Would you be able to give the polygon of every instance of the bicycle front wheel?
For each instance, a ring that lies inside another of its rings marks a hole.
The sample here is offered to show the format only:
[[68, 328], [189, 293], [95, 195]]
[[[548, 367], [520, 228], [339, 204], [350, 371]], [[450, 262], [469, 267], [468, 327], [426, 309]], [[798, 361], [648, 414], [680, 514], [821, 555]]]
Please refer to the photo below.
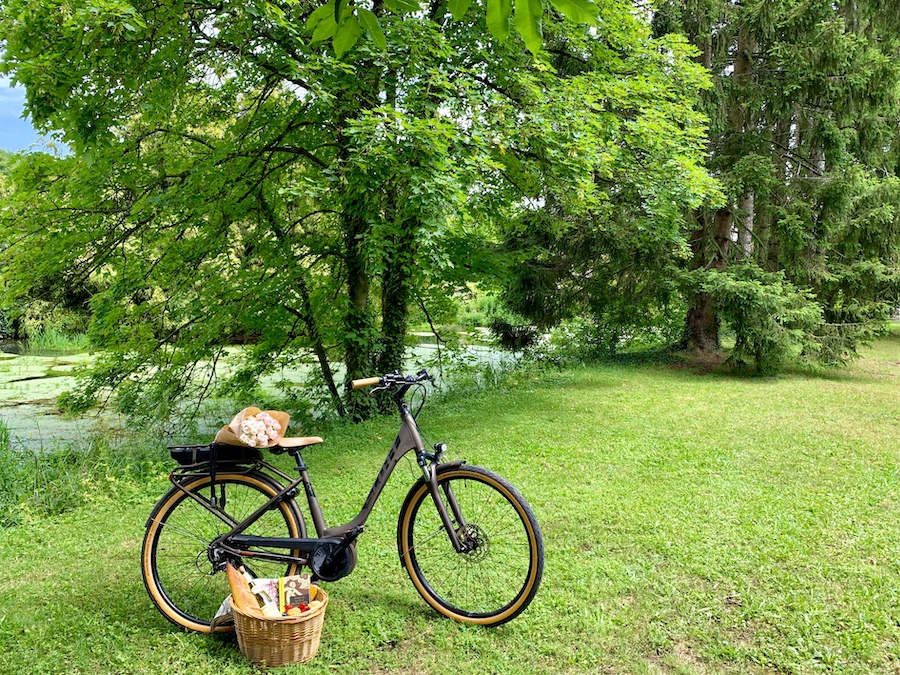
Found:
[[[214, 490], [218, 507], [210, 508], [210, 478], [207, 474], [188, 481], [180, 487], [173, 487], [160, 501], [149, 518], [142, 553], [142, 572], [145, 585], [152, 600], [166, 618], [178, 625], [191, 630], [207, 633], [211, 631], [210, 624], [222, 602], [230, 592], [226, 574], [214, 565], [215, 552], [209, 546], [212, 541], [252, 514], [280, 491], [281, 487], [265, 474], [257, 471], [242, 473], [224, 471], [216, 475]], [[293, 500], [284, 500], [261, 516], [242, 533], [247, 535], [304, 538], [306, 531], [302, 515]], [[299, 566], [248, 558], [245, 564], [255, 577], [279, 577], [298, 573]], [[229, 626], [216, 630], [230, 630]]]
[[455, 550], [440, 518], [426, 482], [420, 480], [411, 489], [401, 510], [398, 525], [398, 547], [401, 560], [418, 592], [438, 612], [457, 621], [491, 626], [504, 623], [518, 616], [532, 602], [541, 581], [544, 562], [543, 539], [533, 511], [518, 491], [497, 474], [475, 465], [440, 468], [437, 476], [440, 493], [460, 540], [464, 543], [466, 550], [460, 553]]

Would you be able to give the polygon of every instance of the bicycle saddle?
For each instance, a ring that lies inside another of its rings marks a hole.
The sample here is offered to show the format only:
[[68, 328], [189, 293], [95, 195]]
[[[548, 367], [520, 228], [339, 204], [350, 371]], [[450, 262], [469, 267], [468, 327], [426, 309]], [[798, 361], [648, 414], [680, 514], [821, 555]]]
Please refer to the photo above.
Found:
[[279, 440], [278, 445], [279, 446], [286, 449], [303, 447], [323, 443], [323, 439], [319, 437], [292, 437], [290, 438], [284, 437]]

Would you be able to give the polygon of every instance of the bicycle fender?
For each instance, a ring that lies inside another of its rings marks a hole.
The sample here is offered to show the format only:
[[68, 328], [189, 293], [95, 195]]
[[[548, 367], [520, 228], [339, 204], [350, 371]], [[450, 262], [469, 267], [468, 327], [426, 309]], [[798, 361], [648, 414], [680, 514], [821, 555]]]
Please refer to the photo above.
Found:
[[[443, 472], [452, 469], [454, 469], [466, 464], [466, 460], [457, 460], [449, 462], [438, 464], [436, 468], [436, 474], [438, 475]], [[407, 495], [401, 512], [405, 508], [407, 503], [411, 500], [413, 493], [423, 484], [429, 482], [423, 477], [419, 477], [415, 483], [411, 487]]]
[[[436, 468], [436, 473], [438, 474], [449, 469], [453, 469], [466, 464], [466, 460], [456, 460], [450, 462], [438, 464]], [[420, 478], [419, 481], [424, 482], [424, 478]]]

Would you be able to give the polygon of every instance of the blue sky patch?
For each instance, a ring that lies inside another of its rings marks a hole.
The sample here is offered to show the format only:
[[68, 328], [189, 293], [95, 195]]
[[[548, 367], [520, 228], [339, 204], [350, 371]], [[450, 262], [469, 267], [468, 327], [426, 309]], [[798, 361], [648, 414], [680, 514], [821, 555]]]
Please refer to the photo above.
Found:
[[17, 151], [26, 150], [39, 143], [40, 137], [28, 120], [22, 118], [24, 106], [25, 94], [23, 87], [12, 87], [10, 77], [0, 77], [0, 149], [10, 151]]

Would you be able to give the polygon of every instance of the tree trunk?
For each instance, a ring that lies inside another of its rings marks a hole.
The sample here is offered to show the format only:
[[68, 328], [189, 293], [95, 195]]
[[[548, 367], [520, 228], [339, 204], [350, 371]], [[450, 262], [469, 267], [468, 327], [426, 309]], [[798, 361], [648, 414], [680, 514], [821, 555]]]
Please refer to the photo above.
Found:
[[[701, 222], [701, 226], [693, 235], [691, 244], [694, 255], [692, 269], [712, 269], [721, 270], [725, 269], [733, 224], [733, 215], [730, 209], [722, 208], [715, 212], [713, 226], [711, 233]], [[720, 349], [719, 322], [715, 312], [714, 300], [710, 294], [699, 292], [692, 299], [686, 316], [685, 335], [682, 345], [685, 349], [693, 351], [714, 351]]]
[[741, 225], [738, 230], [739, 242], [744, 258], [751, 258], [753, 254], [753, 240], [755, 221], [755, 196], [753, 191], [749, 191], [742, 196], [739, 206], [742, 218]]
[[412, 266], [414, 264], [416, 223], [411, 219], [404, 222], [402, 232], [388, 254], [382, 279], [382, 329], [381, 334], [382, 348], [379, 355], [378, 364], [378, 372], [390, 372], [394, 370], [402, 369], [406, 345], [405, 341], [406, 337]]
[[[727, 119], [727, 135], [736, 143], [741, 144], [746, 133], [753, 133], [753, 120], [746, 104], [746, 93], [741, 89], [751, 84], [756, 48], [756, 38], [753, 31], [744, 23], [738, 28], [734, 50], [733, 91], [724, 111]], [[707, 218], [698, 219], [699, 228], [693, 234], [691, 244], [694, 254], [691, 269], [712, 269], [721, 271], [726, 268], [729, 248], [735, 234], [734, 217], [731, 207], [724, 207], [715, 212], [711, 228]], [[709, 293], [698, 292], [690, 301], [685, 323], [685, 333], [681, 346], [689, 350], [714, 351], [720, 349], [719, 321], [715, 311], [714, 299]], [[746, 257], [752, 254], [752, 239], [755, 211], [755, 196], [752, 190], [747, 190], [739, 199], [738, 208], [742, 218], [742, 226], [737, 233], [737, 238]], [[710, 67], [711, 61], [706, 35], [695, 38], [705, 66]]]
[[[754, 131], [754, 118], [746, 104], [746, 93], [740, 90], [751, 82], [756, 46], [754, 33], [744, 23], [738, 31], [733, 76], [737, 92], [729, 107], [729, 123], [731, 133], [742, 137]], [[738, 207], [740, 218], [737, 237], [741, 250], [745, 258], [751, 257], [755, 209], [755, 195], [752, 189], [749, 189], [740, 196]]]
[[24, 340], [26, 337], [24, 333], [24, 323], [20, 315], [15, 315], [12, 319], [10, 323], [11, 336], [13, 340]]
[[[354, 192], [344, 192], [341, 207], [341, 224], [346, 281], [347, 303], [344, 321], [344, 344], [345, 382], [347, 389], [346, 407], [349, 417], [356, 422], [371, 417], [372, 409], [365, 392], [352, 391], [349, 387], [350, 380], [376, 375], [374, 358], [376, 333], [374, 317], [369, 305], [370, 282], [367, 269], [366, 242], [370, 233], [370, 220], [372, 196], [367, 193], [366, 176], [365, 172], [351, 175], [358, 171], [350, 161], [357, 138], [347, 132], [348, 121], [381, 104], [383, 87], [380, 66], [371, 61], [362, 61], [357, 66], [357, 88], [343, 92], [345, 109], [337, 123], [337, 138], [338, 152], [343, 168], [345, 185], [359, 185]], [[375, 2], [375, 11], [380, 12], [380, 3]]]
[[721, 346], [719, 334], [719, 322], [714, 310], [714, 304], [712, 296], [708, 293], [698, 293], [693, 299], [686, 316], [686, 335], [685, 348], [689, 351], [712, 352], [718, 350]]
[[[406, 347], [406, 336], [408, 324], [408, 308], [412, 293], [412, 275], [416, 251], [416, 230], [419, 226], [418, 218], [412, 217], [403, 221], [399, 232], [385, 252], [384, 259], [384, 270], [381, 281], [382, 306], [381, 347], [377, 360], [377, 369], [379, 373], [385, 373], [403, 370]], [[388, 396], [377, 398], [378, 409], [382, 412], [390, 412], [393, 404]]]
[[[344, 248], [348, 297], [348, 304], [344, 322], [344, 360], [346, 368], [345, 381], [348, 386], [351, 380], [375, 375], [374, 366], [374, 321], [368, 305], [370, 284], [367, 273], [364, 246], [364, 238], [368, 228], [366, 220], [360, 215], [363, 211], [352, 201], [344, 206], [343, 220]], [[370, 415], [371, 407], [365, 395], [352, 391], [348, 393], [347, 411], [353, 421], [361, 421]]]
[[755, 210], [754, 218], [753, 231], [754, 244], [753, 245], [753, 257], [757, 264], [763, 269], [769, 269], [770, 247], [772, 245], [770, 215], [768, 209], [764, 208], [769, 205], [764, 203], [762, 209]]

